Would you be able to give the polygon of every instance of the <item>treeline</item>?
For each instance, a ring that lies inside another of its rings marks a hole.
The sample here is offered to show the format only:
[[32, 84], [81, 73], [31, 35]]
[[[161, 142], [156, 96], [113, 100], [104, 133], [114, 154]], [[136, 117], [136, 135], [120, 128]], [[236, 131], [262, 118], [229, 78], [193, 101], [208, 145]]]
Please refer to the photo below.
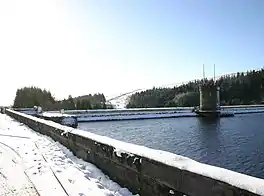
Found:
[[104, 94], [97, 94], [91, 95], [91, 94], [74, 98], [70, 95], [67, 99], [61, 100], [55, 100], [50, 91], [39, 89], [41, 88], [33, 87], [25, 87], [17, 90], [14, 102], [13, 107], [18, 108], [31, 108], [35, 106], [40, 106], [45, 110], [62, 110], [60, 109], [68, 110], [73, 110], [78, 109], [76, 110], [89, 109], [101, 109], [112, 108], [112, 106], [108, 104], [106, 104], [106, 100]]
[[[249, 71], [246, 73], [238, 73], [234, 75], [222, 77], [217, 80], [216, 83], [220, 88], [220, 95], [221, 105], [255, 104], [259, 104], [263, 103], [264, 99], [264, 69]], [[133, 94], [130, 98], [127, 108], [154, 107], [166, 107], [189, 106], [195, 106], [199, 105], [199, 84], [203, 81], [197, 80], [196, 81], [185, 84], [178, 87], [170, 88], [155, 88]]]
[[14, 102], [13, 107], [22, 108], [27, 108], [27, 107], [31, 108], [35, 106], [41, 106], [44, 108], [51, 108], [56, 102], [54, 98], [51, 94], [50, 91], [39, 89], [41, 88], [31, 87], [23, 87], [25, 88], [18, 89], [16, 92], [16, 94]]

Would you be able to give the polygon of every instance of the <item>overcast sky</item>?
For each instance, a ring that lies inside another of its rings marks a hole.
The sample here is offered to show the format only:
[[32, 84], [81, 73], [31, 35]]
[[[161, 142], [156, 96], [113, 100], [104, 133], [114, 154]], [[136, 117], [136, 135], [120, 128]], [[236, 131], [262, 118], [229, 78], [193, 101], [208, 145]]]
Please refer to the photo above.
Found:
[[151, 87], [191, 80], [202, 77], [202, 65], [204, 62], [207, 76], [213, 76], [213, 64], [216, 64], [217, 75], [250, 69], [263, 67], [264, 53], [263, 37], [264, 33], [264, 0], [234, 0], [222, 1], [202, 0], [198, 1], [180, 0], [165, 1], [145, 0], [52, 0], [0, 0], [0, 64], [1, 68], [0, 87], [1, 93], [0, 104], [12, 104], [17, 88], [33, 85], [50, 90], [58, 100], [70, 95], [75, 96], [92, 93], [101, 92], [107, 95], [114, 95], [130, 91], [134, 89]]

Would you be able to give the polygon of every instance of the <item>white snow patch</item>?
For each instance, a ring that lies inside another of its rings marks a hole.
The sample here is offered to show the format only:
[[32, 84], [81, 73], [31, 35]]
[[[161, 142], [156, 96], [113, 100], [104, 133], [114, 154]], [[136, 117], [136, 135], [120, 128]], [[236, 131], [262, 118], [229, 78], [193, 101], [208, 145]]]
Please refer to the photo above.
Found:
[[44, 112], [40, 115], [48, 117], [64, 117], [62, 116], [67, 117], [71, 117], [71, 115], [64, 114], [57, 112], [58, 113], [52, 112]]
[[136, 157], [135, 157], [133, 161], [133, 164], [140, 158]]
[[114, 151], [116, 155], [116, 156], [121, 157], [122, 157], [122, 154], [127, 154], [127, 158], [130, 157], [136, 156], [135, 155], [129, 152], [116, 148], [115, 147]]
[[116, 155], [116, 156], [121, 157], [122, 157], [122, 153], [124, 152], [117, 149], [114, 149], [114, 151]]

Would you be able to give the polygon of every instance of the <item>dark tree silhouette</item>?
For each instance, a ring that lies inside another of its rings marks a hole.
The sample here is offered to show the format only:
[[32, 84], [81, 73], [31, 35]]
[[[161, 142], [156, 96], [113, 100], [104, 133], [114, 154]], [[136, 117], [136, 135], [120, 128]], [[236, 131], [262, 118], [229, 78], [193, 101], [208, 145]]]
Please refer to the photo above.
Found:
[[[220, 88], [221, 105], [248, 104], [259, 104], [263, 103], [264, 99], [264, 69], [256, 71], [248, 71], [246, 74], [242, 73], [238, 73], [233, 76], [225, 76], [218, 79], [216, 83]], [[191, 82], [177, 87], [171, 88], [155, 88], [133, 94], [130, 98], [129, 102], [127, 105], [128, 108], [153, 107], [164, 107], [187, 106], [195, 106], [199, 104], [199, 85], [201, 82], [205, 82], [209, 83], [213, 81], [197, 81]]]

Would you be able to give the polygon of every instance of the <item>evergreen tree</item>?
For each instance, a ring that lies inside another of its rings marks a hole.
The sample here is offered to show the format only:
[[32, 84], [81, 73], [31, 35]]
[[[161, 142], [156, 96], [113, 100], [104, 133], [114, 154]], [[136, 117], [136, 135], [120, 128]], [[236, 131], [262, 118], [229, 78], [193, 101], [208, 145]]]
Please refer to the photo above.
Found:
[[[239, 73], [229, 76], [224, 76], [218, 79], [216, 83], [220, 88], [221, 105], [248, 104], [258, 104], [263, 103], [264, 99], [264, 69], [256, 71], [256, 70], [249, 71], [246, 73]], [[177, 87], [171, 88], [155, 88], [140, 92], [135, 93], [131, 96], [127, 105], [128, 108], [139, 107], [159, 107], [190, 106], [195, 106], [199, 103], [198, 99], [199, 89], [199, 85], [203, 82], [213, 82], [206, 79], [202, 81], [197, 80]]]
[[79, 100], [77, 100], [76, 107], [77, 110], [81, 110], [82, 109], [81, 106], [81, 101]]
[[105, 103], [105, 99], [104, 95], [99, 93], [97, 94], [91, 95], [91, 94], [84, 96], [73, 98], [70, 94], [67, 99], [59, 100], [61, 101], [56, 101], [55, 99], [49, 91], [45, 89], [43, 90], [39, 88], [35, 87], [23, 87], [25, 88], [17, 89], [16, 94], [14, 101], [13, 107], [20, 108], [24, 108], [28, 107], [31, 108], [35, 106], [40, 106], [45, 110], [61, 110], [59, 109], [69, 110], [80, 109], [78, 110], [85, 109], [92, 109], [92, 105], [96, 105], [96, 109], [97, 107], [101, 108], [101, 103]]
[[71, 95], [69, 95], [67, 102], [68, 102], [67, 107], [66, 109], [70, 110], [74, 110], [75, 108], [75, 104], [73, 99]]
[[35, 106], [40, 106], [43, 108], [49, 108], [55, 101], [50, 92], [36, 87], [23, 87], [25, 88], [18, 89], [16, 92], [16, 94], [14, 102], [13, 107], [18, 107], [16, 108], [23, 107], [29, 107], [31, 108]]

